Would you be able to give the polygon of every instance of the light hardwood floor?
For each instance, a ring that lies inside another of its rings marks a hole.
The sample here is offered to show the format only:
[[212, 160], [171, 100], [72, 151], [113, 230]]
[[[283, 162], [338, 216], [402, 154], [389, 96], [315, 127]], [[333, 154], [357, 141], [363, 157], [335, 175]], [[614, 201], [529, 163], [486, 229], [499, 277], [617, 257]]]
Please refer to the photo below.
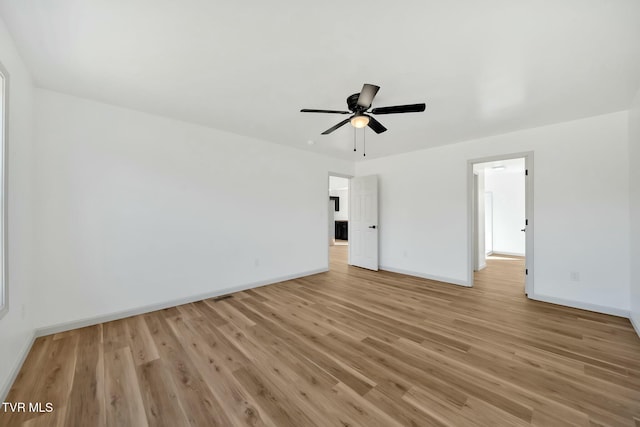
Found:
[[343, 426], [586, 425], [636, 426], [640, 424], [640, 341], [626, 319], [526, 300], [522, 290], [522, 258], [488, 259], [488, 268], [477, 274], [475, 287], [470, 289], [386, 272], [371, 272], [345, 265], [347, 246], [332, 247], [331, 272], [246, 291], [220, 301], [208, 300], [37, 339], [6, 401], [15, 402], [52, 402], [56, 410], [48, 414], [0, 414], [1, 426], [245, 426]]

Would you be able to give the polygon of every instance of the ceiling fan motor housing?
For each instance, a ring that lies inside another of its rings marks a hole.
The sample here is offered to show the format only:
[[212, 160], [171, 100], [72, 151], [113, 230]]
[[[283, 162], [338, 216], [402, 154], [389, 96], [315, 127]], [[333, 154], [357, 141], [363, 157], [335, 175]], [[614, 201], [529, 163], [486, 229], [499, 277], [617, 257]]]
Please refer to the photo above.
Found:
[[371, 106], [363, 107], [357, 104], [360, 94], [359, 92], [348, 97], [346, 101], [348, 106], [349, 110], [355, 113], [367, 111], [366, 110]]

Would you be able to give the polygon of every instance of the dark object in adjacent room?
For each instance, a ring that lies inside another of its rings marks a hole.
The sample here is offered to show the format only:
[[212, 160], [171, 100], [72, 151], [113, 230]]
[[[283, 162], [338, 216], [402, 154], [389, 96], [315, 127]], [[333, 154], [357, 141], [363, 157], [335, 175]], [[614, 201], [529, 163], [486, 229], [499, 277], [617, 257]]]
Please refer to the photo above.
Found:
[[335, 211], [339, 211], [339, 197], [335, 196], [329, 196], [329, 199], [335, 201]]

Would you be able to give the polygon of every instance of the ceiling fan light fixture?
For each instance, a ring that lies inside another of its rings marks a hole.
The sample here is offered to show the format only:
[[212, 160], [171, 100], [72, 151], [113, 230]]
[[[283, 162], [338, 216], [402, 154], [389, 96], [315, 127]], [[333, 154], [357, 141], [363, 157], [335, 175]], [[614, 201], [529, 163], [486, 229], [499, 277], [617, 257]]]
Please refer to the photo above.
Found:
[[366, 127], [369, 123], [370, 119], [367, 115], [354, 115], [356, 116], [352, 117], [350, 121], [353, 127], [358, 128], [362, 128]]

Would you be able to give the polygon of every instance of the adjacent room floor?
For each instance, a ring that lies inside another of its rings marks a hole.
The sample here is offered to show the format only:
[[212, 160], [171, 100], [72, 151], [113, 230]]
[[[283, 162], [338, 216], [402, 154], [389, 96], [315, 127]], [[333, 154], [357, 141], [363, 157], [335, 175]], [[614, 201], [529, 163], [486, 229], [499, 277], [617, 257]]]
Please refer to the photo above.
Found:
[[0, 425], [20, 426], [51, 425], [88, 426], [201, 425], [340, 426], [517, 425], [637, 425], [640, 421], [640, 344], [628, 320], [529, 300], [522, 294], [522, 259], [490, 257], [487, 268], [476, 275], [476, 286], [470, 289], [386, 272], [372, 272], [346, 265], [347, 246], [331, 247], [331, 272], [237, 293], [224, 300], [208, 300], [37, 339], [6, 401], [16, 402], [52, 402], [54, 413], [0, 414]]

